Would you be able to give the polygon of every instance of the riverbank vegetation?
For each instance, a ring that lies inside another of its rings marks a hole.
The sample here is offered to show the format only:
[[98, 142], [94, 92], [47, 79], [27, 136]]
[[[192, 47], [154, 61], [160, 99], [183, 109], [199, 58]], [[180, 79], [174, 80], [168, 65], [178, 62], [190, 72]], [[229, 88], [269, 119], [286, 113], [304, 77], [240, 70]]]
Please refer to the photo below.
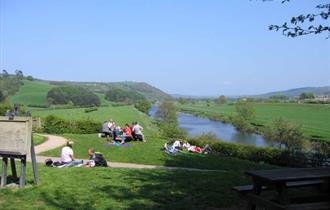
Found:
[[[255, 121], [251, 122], [254, 128], [257, 132], [262, 132], [265, 126], [267, 126], [271, 124], [273, 120], [280, 117], [293, 123], [300, 125], [305, 139], [326, 141], [330, 142], [330, 105], [326, 104], [309, 104], [287, 103], [260, 103], [254, 102], [253, 104], [255, 111]], [[198, 101], [183, 103], [177, 103], [178, 111], [184, 112], [215, 120], [222, 121], [228, 123], [232, 122], [230, 117], [235, 114], [235, 102], [227, 100], [226, 104], [219, 105], [219, 103], [203, 100], [202, 101]]]

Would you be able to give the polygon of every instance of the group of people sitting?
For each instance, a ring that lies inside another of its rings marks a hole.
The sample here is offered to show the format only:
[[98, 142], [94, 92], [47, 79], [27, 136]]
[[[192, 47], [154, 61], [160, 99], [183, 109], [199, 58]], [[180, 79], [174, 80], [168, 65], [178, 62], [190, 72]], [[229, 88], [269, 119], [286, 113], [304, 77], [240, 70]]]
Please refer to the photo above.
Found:
[[92, 148], [88, 149], [88, 154], [90, 158], [85, 164], [83, 160], [76, 160], [74, 156], [73, 147], [74, 142], [72, 141], [68, 141], [65, 147], [62, 148], [60, 161], [55, 162], [48, 158], [45, 162], [46, 166], [51, 167], [63, 168], [66, 167], [81, 167], [83, 166], [87, 168], [96, 167], [108, 167], [107, 162], [101, 153], [97, 152]]
[[208, 144], [204, 146], [204, 148], [199, 147], [197, 146], [191, 145], [186, 141], [180, 141], [176, 140], [172, 145], [170, 144], [165, 143], [163, 150], [167, 153], [173, 155], [174, 155], [184, 150], [195, 153], [206, 154], [210, 153], [212, 150], [210, 146]]
[[146, 142], [145, 136], [144, 135], [142, 131], [143, 131], [143, 127], [139, 125], [139, 123], [134, 121], [131, 125], [127, 124], [126, 124], [124, 128], [121, 127], [116, 125], [116, 123], [112, 120], [108, 121], [104, 121], [102, 128], [102, 132], [99, 137], [105, 137], [110, 141], [111, 139], [112, 143], [114, 143], [119, 140], [121, 144], [125, 144], [127, 140], [128, 141], [133, 141], [131, 140], [137, 141], [141, 141]]

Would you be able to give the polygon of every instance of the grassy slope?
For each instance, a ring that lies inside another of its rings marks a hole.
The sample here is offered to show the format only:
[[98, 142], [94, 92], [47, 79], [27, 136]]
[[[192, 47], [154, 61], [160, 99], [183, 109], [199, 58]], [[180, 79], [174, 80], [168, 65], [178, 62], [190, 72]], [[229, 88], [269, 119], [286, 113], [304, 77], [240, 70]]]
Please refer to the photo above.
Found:
[[47, 137], [42, 136], [35, 134], [33, 136], [33, 141], [35, 146], [36, 146], [45, 142], [46, 140], [47, 142]]
[[85, 119], [90, 119], [96, 121], [102, 122], [106, 120], [113, 119], [118, 125], [123, 126], [127, 123], [130, 123], [134, 121], [138, 121], [146, 130], [147, 133], [154, 132], [156, 131], [156, 127], [152, 124], [148, 116], [139, 112], [132, 106], [127, 106], [113, 107], [109, 106], [107, 107], [99, 107], [97, 111], [86, 113], [84, 112], [85, 108], [67, 109], [41, 110], [32, 110], [32, 115], [37, 116], [44, 117], [50, 115], [54, 115], [66, 119], [70, 120]]
[[24, 84], [17, 93], [13, 96], [10, 99], [12, 103], [18, 103], [26, 105], [46, 105], [47, 101], [46, 97], [48, 92], [52, 87], [49, 83], [37, 81], [33, 81], [23, 80]]
[[[286, 119], [303, 125], [303, 129], [307, 137], [322, 137], [322, 138], [330, 141], [330, 105], [308, 104], [295, 104], [267, 103], [256, 103], [255, 106], [256, 110], [257, 122], [258, 123], [265, 125], [269, 124], [272, 120], [277, 117], [282, 117]], [[205, 103], [198, 103], [194, 105], [190, 104], [184, 105], [178, 105], [178, 107], [188, 110], [196, 110], [210, 115], [217, 114], [230, 115], [228, 114], [234, 113], [235, 106], [231, 105], [224, 105], [222, 106], [211, 103], [209, 108]]]

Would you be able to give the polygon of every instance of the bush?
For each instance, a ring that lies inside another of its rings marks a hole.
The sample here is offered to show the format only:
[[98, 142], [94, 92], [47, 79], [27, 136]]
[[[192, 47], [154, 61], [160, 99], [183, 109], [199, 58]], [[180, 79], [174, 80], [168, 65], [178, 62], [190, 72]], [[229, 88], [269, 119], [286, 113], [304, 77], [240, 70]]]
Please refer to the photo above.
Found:
[[98, 110], [98, 108], [96, 107], [89, 107], [91, 108], [87, 108], [83, 111], [86, 113], [88, 113], [93, 112]]
[[52, 115], [46, 117], [43, 121], [43, 132], [53, 134], [62, 134], [66, 133], [79, 134], [87, 134], [98, 133], [102, 127], [101, 123], [88, 120], [70, 121], [65, 120]]
[[278, 146], [280, 149], [283, 146], [289, 150], [293, 152], [294, 151], [300, 151], [303, 149], [304, 141], [303, 132], [300, 125], [287, 121], [281, 118], [280, 118], [273, 120], [271, 126], [266, 127], [264, 133], [267, 142], [274, 146]]
[[168, 123], [160, 123], [159, 126], [161, 130], [163, 136], [167, 137], [168, 138], [181, 139], [185, 139], [187, 135], [187, 131], [178, 127], [176, 124]]
[[147, 100], [140, 100], [135, 103], [135, 108], [142, 112], [146, 114], [149, 114], [150, 110], [152, 106], [151, 102], [150, 102]]
[[298, 151], [294, 152], [287, 150], [283, 150], [275, 148], [269, 147], [258, 147], [251, 145], [247, 145], [224, 142], [219, 140], [212, 134], [208, 133], [197, 137], [190, 138], [189, 141], [190, 144], [198, 146], [203, 147], [207, 144], [211, 145], [212, 150], [220, 155], [230, 157], [234, 157], [251, 161], [260, 162], [282, 166], [295, 167], [300, 167], [313, 166], [324, 165], [326, 161], [323, 155], [321, 159], [313, 160], [309, 157], [316, 154]]

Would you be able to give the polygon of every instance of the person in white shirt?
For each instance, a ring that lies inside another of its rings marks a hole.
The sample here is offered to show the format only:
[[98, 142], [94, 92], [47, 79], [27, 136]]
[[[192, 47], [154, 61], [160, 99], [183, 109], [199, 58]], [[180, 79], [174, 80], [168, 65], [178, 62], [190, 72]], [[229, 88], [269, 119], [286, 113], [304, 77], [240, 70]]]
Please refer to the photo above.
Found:
[[68, 141], [65, 147], [62, 148], [61, 153], [61, 163], [67, 167], [74, 166], [76, 166], [82, 164], [82, 161], [80, 160], [75, 160], [74, 155], [73, 149], [72, 149], [74, 142], [72, 141]]
[[134, 134], [136, 140], [140, 140], [141, 141], [146, 142], [145, 138], [142, 132], [143, 128], [144, 127], [140, 126], [137, 122], [135, 122], [133, 128], [133, 130], [132, 130]]

